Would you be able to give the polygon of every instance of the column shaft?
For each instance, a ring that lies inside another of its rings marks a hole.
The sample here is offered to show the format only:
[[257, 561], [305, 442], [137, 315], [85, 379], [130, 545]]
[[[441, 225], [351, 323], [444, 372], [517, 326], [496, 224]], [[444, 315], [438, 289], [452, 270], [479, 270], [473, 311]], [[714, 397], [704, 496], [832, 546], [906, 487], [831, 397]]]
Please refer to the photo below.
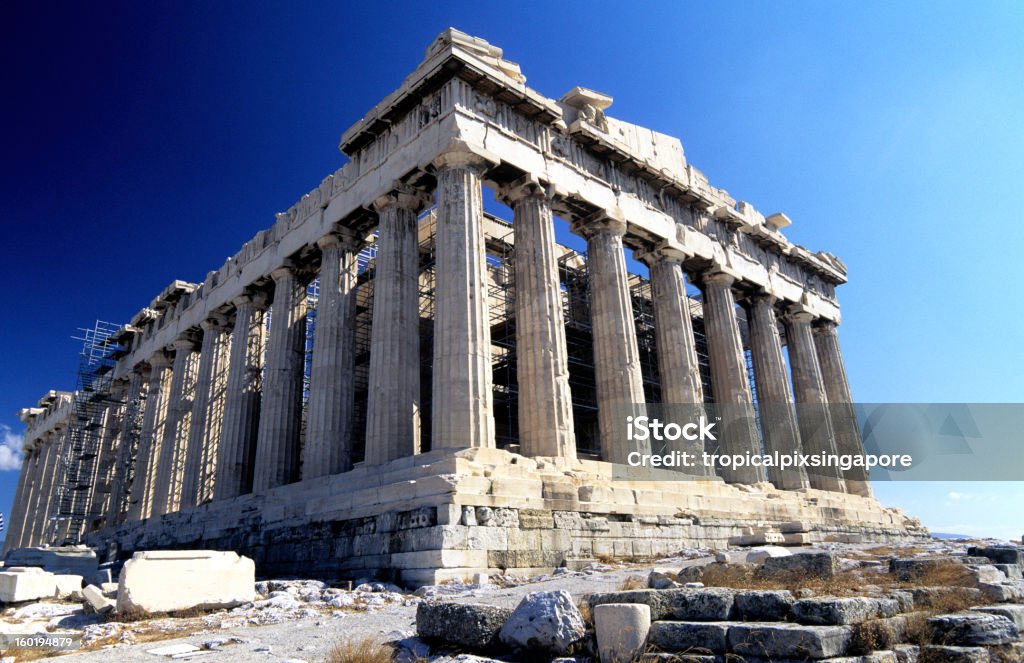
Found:
[[195, 390], [197, 349], [195, 340], [190, 333], [189, 338], [177, 340], [174, 344], [175, 352], [165, 426], [154, 476], [156, 484], [151, 515], [161, 515], [177, 511], [179, 507], [185, 458], [191, 419], [192, 402]]
[[127, 512], [131, 486], [134, 477], [146, 397], [145, 390], [146, 382], [140, 370], [133, 370], [129, 379], [124, 413], [115, 462], [112, 475], [107, 520], [108, 525], [121, 523]]
[[[836, 446], [827, 407], [827, 398], [813, 340], [811, 326], [812, 315], [800, 312], [787, 315], [785, 319], [790, 363], [801, 438], [805, 454], [836, 454]], [[822, 490], [844, 492], [841, 469], [821, 467], [807, 470], [812, 487]]]
[[18, 547], [25, 514], [25, 502], [30, 492], [32, 459], [35, 454], [34, 450], [25, 449], [23, 457], [22, 465], [9, 520], [8, 530], [3, 549], [4, 554], [13, 547]]
[[57, 505], [59, 483], [64, 474], [62, 453], [66, 430], [58, 430], [49, 434], [48, 450], [45, 459], [45, 471], [42, 481], [42, 486], [36, 507], [37, 511], [31, 546], [53, 543], [54, 530], [50, 521]]
[[158, 463], [165, 425], [170, 387], [170, 362], [164, 351], [158, 351], [150, 360], [150, 371], [147, 381], [147, 395], [139, 444], [131, 490], [131, 501], [128, 511], [127, 519], [133, 521], [144, 520], [151, 515], [156, 486], [155, 470]]
[[352, 237], [331, 234], [318, 241], [322, 251], [319, 294], [311, 369], [306, 437], [303, 452], [302, 479], [347, 472], [352, 466], [352, 427], [354, 404], [354, 355], [355, 291], [358, 268]]
[[486, 287], [487, 280], [486, 255], [482, 223], [481, 174], [483, 163], [471, 154], [448, 153], [434, 162], [437, 166], [436, 293], [434, 332], [432, 396], [432, 449], [449, 448], [495, 447], [493, 408], [491, 346]]
[[503, 198], [513, 206], [514, 216], [515, 249], [514, 258], [516, 347], [516, 369], [518, 385], [518, 434], [521, 453], [527, 456], [557, 456], [575, 459], [576, 449], [565, 332], [551, 201], [537, 182], [521, 181], [502, 191]]
[[[758, 398], [758, 405], [766, 453], [788, 454], [802, 451], [787, 373], [782, 354], [782, 349], [773, 297], [766, 295], [755, 295], [750, 301], [748, 318], [751, 350]], [[772, 466], [767, 472], [768, 478], [778, 489], [796, 490], [807, 486], [807, 477], [803, 468], [792, 468], [785, 470]]]
[[378, 250], [373, 285], [374, 290], [366, 426], [366, 464], [379, 464], [420, 452], [420, 365], [418, 283], [419, 261], [417, 223], [418, 198], [410, 195], [392, 194], [378, 199], [375, 204], [379, 214]]
[[645, 400], [636, 334], [622, 239], [626, 227], [619, 223], [601, 220], [585, 227], [588, 249], [588, 268], [599, 428], [602, 460], [625, 465], [630, 451], [649, 452], [649, 444], [628, 441], [626, 437], [626, 416], [641, 414]]
[[[715, 406], [723, 422], [719, 438], [719, 449], [727, 455], [760, 454], [760, 445], [756, 427], [751, 390], [748, 382], [742, 342], [737, 321], [734, 296], [732, 291], [733, 277], [720, 271], [704, 275], [703, 284], [704, 321], [710, 360]], [[765, 480], [764, 469], [757, 467], [739, 468], [723, 468], [721, 472], [726, 481], [733, 483], [754, 483]]]
[[264, 316], [265, 297], [260, 294], [243, 296], [233, 300], [236, 307], [234, 327], [232, 333], [223, 421], [217, 460], [214, 499], [229, 499], [252, 491], [257, 436], [260, 414], [265, 333]]
[[[701, 379], [690, 310], [680, 260], [676, 257], [659, 251], [647, 256], [650, 273], [655, 321], [655, 333], [662, 402], [667, 420], [679, 423], [697, 422], [705, 414], [703, 386]], [[691, 442], [681, 441], [672, 445], [673, 449], [699, 455], [705, 451], [703, 442], [696, 440]], [[711, 469], [701, 462], [697, 467], [699, 474], [712, 474]]]
[[299, 452], [302, 408], [306, 331], [306, 286], [290, 267], [276, 269], [272, 274], [275, 285], [266, 355], [261, 411], [257, 439], [256, 465], [253, 482], [253, 491], [258, 492], [296, 481], [299, 477]]
[[17, 547], [29, 547], [35, 542], [35, 532], [38, 526], [40, 498], [45, 482], [45, 477], [50, 450], [49, 439], [45, 436], [36, 441], [33, 470], [31, 482], [31, 490], [26, 506], [24, 521], [22, 525]]
[[[853, 403], [837, 333], [837, 324], [831, 321], [823, 321], [814, 327], [814, 340], [829, 407], [828, 409], [835, 435], [837, 451], [842, 454], [859, 455], [864, 454], [864, 448], [853, 407]], [[872, 496], [868, 473], [862, 467], [855, 467], [844, 474], [847, 492], [864, 496]]]
[[223, 317], [205, 320], [201, 324], [203, 334], [193, 406], [185, 459], [180, 501], [180, 510], [192, 509], [210, 498], [211, 477], [215, 467], [217, 448], [221, 430], [224, 400], [224, 381], [223, 376], [230, 341], [229, 330]]

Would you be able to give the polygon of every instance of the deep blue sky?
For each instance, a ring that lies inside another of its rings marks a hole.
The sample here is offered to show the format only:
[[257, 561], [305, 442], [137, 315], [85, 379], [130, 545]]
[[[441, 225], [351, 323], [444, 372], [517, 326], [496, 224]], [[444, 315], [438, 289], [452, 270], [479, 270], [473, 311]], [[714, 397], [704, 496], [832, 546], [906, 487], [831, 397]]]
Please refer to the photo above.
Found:
[[[5, 286], [0, 291], [0, 428], [9, 437], [23, 430], [14, 413], [51, 388], [73, 388], [78, 344], [70, 336], [98, 318], [123, 323], [174, 278], [198, 281], [344, 160], [336, 148], [339, 135], [411, 72], [436, 34], [450, 24], [504, 48], [506, 57], [521, 64], [530, 86], [555, 99], [576, 84], [595, 88], [616, 98], [608, 114], [682, 138], [687, 158], [719, 185], [767, 213], [783, 210], [795, 221], [786, 234], [796, 242], [837, 253], [849, 266], [851, 282], [838, 291], [846, 319], [840, 331], [855, 398], [864, 401], [1024, 401], [1020, 294], [1023, 232], [1020, 195], [1024, 173], [1024, 5], [1017, 3], [563, 3], [316, 4], [312, 3], [46, 3], [14, 1], [0, 9], [4, 81], [0, 256]], [[951, 484], [883, 486], [880, 495], [911, 508], [939, 531], [955, 526], [1006, 537], [1023, 533], [998, 506], [1024, 503], [1021, 485], [992, 483], [966, 492]], [[17, 472], [0, 471], [0, 510], [7, 514]]]

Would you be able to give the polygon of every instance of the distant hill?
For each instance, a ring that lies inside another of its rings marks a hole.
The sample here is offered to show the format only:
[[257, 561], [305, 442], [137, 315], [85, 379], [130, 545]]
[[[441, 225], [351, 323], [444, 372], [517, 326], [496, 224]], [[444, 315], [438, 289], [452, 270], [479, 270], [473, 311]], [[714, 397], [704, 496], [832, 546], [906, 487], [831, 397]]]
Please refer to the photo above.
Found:
[[937, 532], [931, 532], [931, 537], [937, 539], [951, 540], [960, 539], [967, 539], [978, 538], [969, 535], [949, 533]]

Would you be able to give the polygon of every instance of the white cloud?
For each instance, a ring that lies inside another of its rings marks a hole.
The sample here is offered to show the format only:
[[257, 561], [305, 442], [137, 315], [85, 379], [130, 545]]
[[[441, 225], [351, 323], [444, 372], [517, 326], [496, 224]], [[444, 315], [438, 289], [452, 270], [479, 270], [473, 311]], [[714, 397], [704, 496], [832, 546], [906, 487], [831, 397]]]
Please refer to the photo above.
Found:
[[15, 470], [19, 470], [21, 466], [22, 460], [21, 448], [23, 443], [23, 435], [14, 433], [10, 426], [4, 424], [0, 424], [0, 471]]

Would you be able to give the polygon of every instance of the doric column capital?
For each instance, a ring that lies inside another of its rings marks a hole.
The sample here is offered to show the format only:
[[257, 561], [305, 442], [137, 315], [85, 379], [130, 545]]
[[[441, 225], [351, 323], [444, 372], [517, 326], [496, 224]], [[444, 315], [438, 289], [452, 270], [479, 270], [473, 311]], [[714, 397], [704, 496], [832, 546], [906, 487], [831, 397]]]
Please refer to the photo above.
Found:
[[839, 322], [825, 318], [821, 318], [816, 320], [811, 330], [816, 334], [821, 336], [832, 335], [836, 334]]
[[172, 358], [163, 350], [159, 350], [149, 357], [148, 362], [151, 368], [154, 372], [159, 369], [169, 368], [172, 363]]
[[267, 305], [269, 298], [265, 292], [260, 291], [258, 292], [252, 292], [243, 294], [232, 299], [232, 302], [236, 308], [246, 305], [252, 305], [256, 308], [261, 310], [267, 307]]
[[481, 172], [490, 166], [495, 161], [486, 157], [470, 146], [460, 141], [450, 145], [446, 151], [439, 155], [431, 162], [435, 168], [467, 168]]
[[281, 266], [271, 271], [270, 274], [275, 283], [285, 279], [298, 277], [297, 270], [294, 264], [290, 260]]
[[758, 290], [747, 294], [744, 298], [750, 305], [765, 304], [769, 306], [774, 307], [779, 300], [777, 296], [762, 290]]
[[649, 268], [656, 263], [663, 262], [682, 265], [683, 261], [692, 256], [678, 247], [671, 246], [666, 242], [659, 242], [658, 244], [634, 251], [634, 258], [646, 264]]
[[385, 209], [396, 207], [412, 210], [417, 213], [433, 204], [432, 194], [419, 187], [414, 187], [404, 183], [396, 183], [394, 188], [387, 193], [376, 198], [373, 203], [375, 210], [379, 213]]
[[351, 229], [343, 227], [338, 227], [333, 230], [316, 241], [317, 246], [321, 249], [327, 249], [333, 247], [354, 248], [358, 241], [356, 235]]
[[182, 333], [167, 349], [177, 351], [183, 351], [197, 350], [199, 346], [199, 340], [197, 334], [190, 329]]
[[609, 235], [617, 237], [622, 237], [626, 234], [627, 225], [625, 221], [614, 217], [602, 212], [600, 212], [586, 218], [573, 222], [570, 229], [588, 239], [595, 236], [604, 235]]
[[205, 332], [216, 330], [223, 330], [229, 328], [229, 320], [227, 316], [222, 313], [216, 312], [211, 314], [208, 318], [200, 322], [200, 328]]
[[786, 310], [783, 317], [788, 321], [800, 323], [812, 323], [815, 319], [815, 315], [798, 305], [793, 305]]
[[501, 202], [511, 207], [521, 200], [528, 198], [549, 199], [553, 197], [553, 192], [550, 185], [543, 182], [533, 174], [528, 174], [510, 183], [501, 185], [496, 191], [496, 198]]
[[727, 287], [731, 287], [737, 280], [735, 276], [719, 269], [714, 269], [706, 271], [701, 274], [699, 279], [702, 284], [706, 285]]

